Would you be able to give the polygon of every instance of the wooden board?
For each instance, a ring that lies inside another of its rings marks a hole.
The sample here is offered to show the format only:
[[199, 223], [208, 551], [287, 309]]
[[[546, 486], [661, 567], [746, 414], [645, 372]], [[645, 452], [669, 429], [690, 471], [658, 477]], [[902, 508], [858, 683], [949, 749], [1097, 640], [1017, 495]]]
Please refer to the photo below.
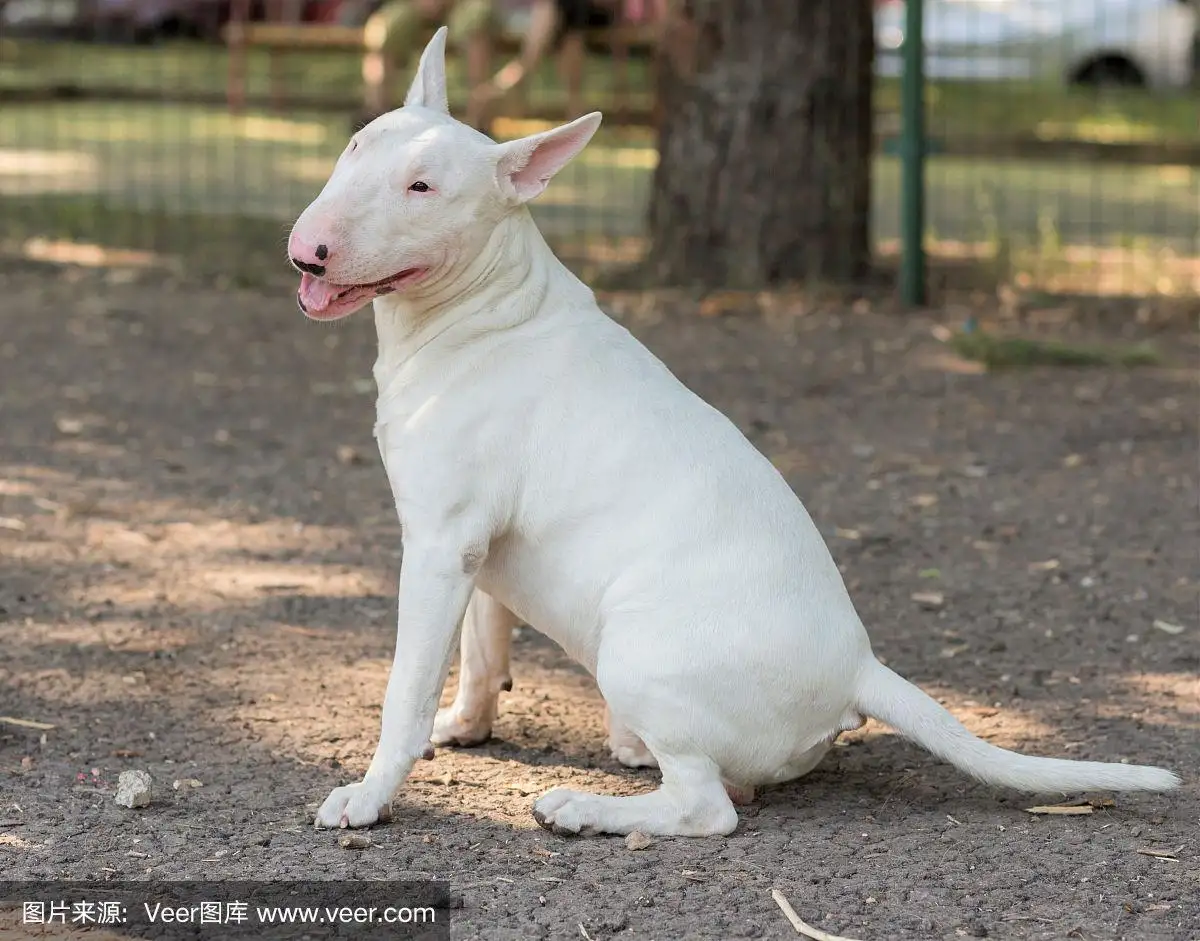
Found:
[[[230, 23], [222, 32], [228, 44], [282, 50], [340, 50], [361, 52], [365, 50], [364, 28], [328, 24]], [[654, 27], [640, 24], [625, 24], [609, 28], [587, 30], [586, 37], [589, 45], [610, 48], [615, 44], [623, 44], [630, 50], [650, 50], [654, 47], [657, 35]], [[518, 50], [523, 38], [521, 34], [505, 31], [496, 36], [496, 43], [501, 51], [514, 52]]]

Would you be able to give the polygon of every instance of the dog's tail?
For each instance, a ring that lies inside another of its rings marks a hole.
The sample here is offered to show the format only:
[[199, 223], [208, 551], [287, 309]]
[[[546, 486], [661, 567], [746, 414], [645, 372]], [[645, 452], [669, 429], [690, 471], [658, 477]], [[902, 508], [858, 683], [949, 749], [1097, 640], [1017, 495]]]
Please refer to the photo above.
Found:
[[1035, 793], [1101, 790], [1108, 791], [1165, 791], [1179, 786], [1180, 780], [1174, 772], [1155, 767], [1044, 758], [1019, 754], [990, 744], [976, 737], [931, 697], [873, 658], [860, 675], [855, 706], [861, 713], [880, 720], [942, 759], [984, 783]]

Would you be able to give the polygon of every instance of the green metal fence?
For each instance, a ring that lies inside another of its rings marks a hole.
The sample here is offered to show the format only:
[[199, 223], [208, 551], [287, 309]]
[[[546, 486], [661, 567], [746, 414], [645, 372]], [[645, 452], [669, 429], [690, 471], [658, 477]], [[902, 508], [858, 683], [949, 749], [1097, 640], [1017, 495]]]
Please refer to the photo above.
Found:
[[[1196, 87], [1195, 2], [1186, 0], [925, 0], [920, 7], [884, 0], [877, 5], [877, 138], [872, 225], [879, 262], [908, 275], [903, 287], [916, 300], [927, 281], [961, 275], [976, 285], [1091, 294], [1200, 296], [1200, 125]], [[0, 7], [0, 244], [6, 254], [28, 257], [92, 257], [101, 248], [137, 263], [159, 259], [252, 281], [281, 266], [285, 227], [317, 191], [350, 132], [353, 108], [312, 109], [315, 97], [354, 101], [360, 65], [352, 54], [296, 53], [282, 61], [284, 88], [307, 107], [253, 108], [235, 115], [225, 104], [227, 52], [219, 42], [160, 38], [143, 45], [32, 36], [7, 0]], [[656, 157], [651, 129], [609, 126], [538, 202], [536, 211], [551, 240], [569, 262], [587, 271], [637, 259], [644, 248], [645, 209]], [[612, 61], [596, 54], [589, 61], [585, 91], [597, 107], [611, 108], [614, 82]], [[920, 12], [925, 28], [924, 81], [904, 81], [905, 39]], [[548, 65], [527, 96], [526, 108], [541, 114], [563, 102], [553, 67]], [[265, 97], [270, 81], [265, 53], [255, 53], [249, 61], [249, 91]], [[634, 98], [645, 105], [651, 94], [645, 61], [628, 65]], [[536, 122], [499, 121], [497, 135], [526, 133]], [[456, 98], [465, 96], [459, 62], [450, 63]]]
[[1015, 285], [1085, 294], [1194, 295], [1200, 291], [1196, 261], [1200, 250], [1200, 152], [1198, 4], [1191, 0], [989, 0], [928, 0], [890, 5], [876, 23], [881, 72], [901, 77], [901, 100], [895, 132], [901, 163], [901, 293], [910, 302], [921, 301], [927, 281], [926, 264], [967, 262]]

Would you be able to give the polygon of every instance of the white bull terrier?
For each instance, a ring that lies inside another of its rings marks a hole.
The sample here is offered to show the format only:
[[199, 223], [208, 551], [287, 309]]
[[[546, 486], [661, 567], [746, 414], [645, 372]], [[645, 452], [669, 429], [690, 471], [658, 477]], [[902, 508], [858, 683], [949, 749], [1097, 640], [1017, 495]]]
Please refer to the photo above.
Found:
[[[312, 320], [337, 321], [373, 301], [378, 335], [376, 436], [403, 529], [396, 651], [385, 696], [379, 745], [362, 782], [334, 789], [315, 816], [318, 827], [360, 827], [374, 824], [416, 762], [439, 744], [480, 742], [490, 735], [500, 691], [509, 689], [509, 643], [519, 618], [554, 640], [594, 675], [609, 711], [609, 743], [616, 757], [628, 765], [658, 765], [663, 783], [652, 793], [618, 798], [556, 788], [535, 801], [534, 817], [553, 832], [705, 836], [731, 833], [738, 822], [733, 800], [756, 787], [795, 779], [815, 767], [836, 736], [874, 717], [982, 782], [1030, 791], [1168, 790], [1180, 779], [1159, 768], [1029, 757], [977, 739], [935, 701], [878, 661], [830, 553], [805, 509], [778, 472], [725, 417], [692, 393], [627, 331], [601, 312], [591, 291], [555, 258], [525, 207], [587, 143], [601, 122], [598, 112], [524, 139], [498, 144], [448, 113], [442, 29], [426, 47], [403, 107], [375, 120], [352, 138], [325, 186], [294, 226], [287, 248], [302, 273], [298, 304]], [[436, 711], [461, 629], [461, 682], [453, 705]]]

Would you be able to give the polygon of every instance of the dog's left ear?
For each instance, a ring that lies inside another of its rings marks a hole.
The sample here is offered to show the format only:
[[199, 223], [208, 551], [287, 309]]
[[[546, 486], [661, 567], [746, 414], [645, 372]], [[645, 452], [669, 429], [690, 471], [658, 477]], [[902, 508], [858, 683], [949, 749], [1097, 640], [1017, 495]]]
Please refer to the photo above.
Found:
[[446, 40], [448, 31], [447, 26], [442, 26], [436, 32], [423, 51], [414, 77], [404, 102], [404, 106], [420, 106], [445, 113], [449, 112], [445, 65]]
[[498, 183], [507, 196], [521, 202], [527, 202], [544, 191], [550, 179], [583, 149], [600, 125], [602, 118], [601, 112], [593, 112], [563, 126], [513, 141], [498, 145], [497, 173]]

